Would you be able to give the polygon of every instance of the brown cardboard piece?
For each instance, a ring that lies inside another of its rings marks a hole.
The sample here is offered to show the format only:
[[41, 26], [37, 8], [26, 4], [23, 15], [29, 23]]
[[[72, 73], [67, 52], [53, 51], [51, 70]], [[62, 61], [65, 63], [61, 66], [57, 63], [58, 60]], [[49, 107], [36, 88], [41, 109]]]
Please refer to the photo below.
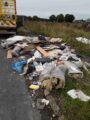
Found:
[[47, 52], [42, 48], [39, 46], [36, 47], [36, 48], [43, 56], [48, 57], [49, 56], [48, 52]]
[[12, 50], [10, 49], [8, 50], [7, 51], [7, 59], [11, 59], [12, 57]]

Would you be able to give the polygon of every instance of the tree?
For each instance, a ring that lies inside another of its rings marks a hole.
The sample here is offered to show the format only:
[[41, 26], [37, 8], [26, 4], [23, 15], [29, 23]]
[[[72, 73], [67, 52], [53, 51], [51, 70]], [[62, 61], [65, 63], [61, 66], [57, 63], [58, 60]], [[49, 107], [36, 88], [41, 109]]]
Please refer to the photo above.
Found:
[[39, 21], [39, 17], [37, 16], [33, 16], [33, 21]]
[[49, 19], [51, 22], [55, 22], [56, 20], [56, 16], [55, 15], [51, 15], [49, 18]]
[[32, 19], [31, 15], [30, 17], [29, 15], [28, 20], [31, 21]]
[[57, 22], [64, 22], [64, 15], [62, 14], [58, 15], [57, 14], [56, 20], [57, 18]]
[[68, 22], [73, 22], [75, 18], [74, 15], [70, 14], [66, 14], [65, 17], [65, 21]]

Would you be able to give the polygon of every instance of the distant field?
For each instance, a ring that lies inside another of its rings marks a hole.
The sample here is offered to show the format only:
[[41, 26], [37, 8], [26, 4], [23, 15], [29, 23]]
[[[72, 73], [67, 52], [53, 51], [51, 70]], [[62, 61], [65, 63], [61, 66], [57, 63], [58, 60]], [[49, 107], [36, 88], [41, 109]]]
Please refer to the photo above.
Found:
[[24, 27], [18, 29], [18, 33], [20, 34], [24, 34], [22, 35], [26, 34], [26, 35], [30, 33], [33, 33], [37, 35], [40, 34], [45, 35], [51, 37], [62, 37], [64, 41], [65, 42], [70, 45], [74, 48], [80, 53], [84, 55], [90, 56], [90, 45], [86, 45], [78, 42], [74, 39], [77, 37], [81, 37], [79, 36], [85, 37], [89, 39], [90, 39], [90, 25], [83, 24], [77, 23], [79, 24], [73, 23], [56, 23], [40, 22], [31, 22], [26, 24], [25, 23]]

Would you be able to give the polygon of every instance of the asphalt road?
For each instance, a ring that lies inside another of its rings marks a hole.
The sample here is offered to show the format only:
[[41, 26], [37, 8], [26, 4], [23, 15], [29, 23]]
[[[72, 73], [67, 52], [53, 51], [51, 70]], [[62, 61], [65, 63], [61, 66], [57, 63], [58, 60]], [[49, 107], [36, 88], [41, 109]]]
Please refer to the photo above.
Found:
[[4, 50], [0, 47], [0, 120], [41, 120], [41, 116], [38, 110], [33, 108], [32, 105], [32, 101], [30, 95], [29, 95], [26, 87], [25, 86], [25, 81], [23, 77], [13, 73], [10, 67], [11, 61], [9, 60], [7, 60], [6, 55], [6, 51]]

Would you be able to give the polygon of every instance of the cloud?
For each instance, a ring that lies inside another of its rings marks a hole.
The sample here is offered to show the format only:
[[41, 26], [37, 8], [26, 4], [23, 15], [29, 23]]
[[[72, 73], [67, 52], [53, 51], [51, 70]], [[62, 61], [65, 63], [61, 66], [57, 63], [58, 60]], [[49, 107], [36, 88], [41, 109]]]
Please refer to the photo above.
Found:
[[83, 17], [84, 19], [87, 15], [89, 18], [90, 12], [89, 13], [90, 9], [90, 0], [27, 0], [23, 1], [21, 0], [17, 0], [17, 13], [20, 14], [29, 15], [34, 16], [32, 15], [37, 15], [41, 17], [47, 17], [52, 14], [57, 14], [62, 13], [64, 14], [69, 13], [76, 14], [74, 15], [78, 18]]

